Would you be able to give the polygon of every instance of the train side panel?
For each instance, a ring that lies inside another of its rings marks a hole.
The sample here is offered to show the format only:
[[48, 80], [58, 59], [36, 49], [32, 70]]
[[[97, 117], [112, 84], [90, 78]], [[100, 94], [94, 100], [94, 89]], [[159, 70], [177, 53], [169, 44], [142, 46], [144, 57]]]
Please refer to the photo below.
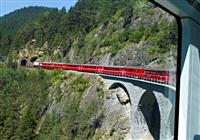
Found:
[[112, 66], [114, 67], [108, 66], [89, 65], [81, 64], [68, 64], [54, 63], [40, 62], [36, 62], [38, 63], [34, 63], [34, 66], [43, 68], [48, 69], [56, 69], [71, 70], [84, 72], [95, 73], [105, 74], [119, 76], [123, 76], [136, 78], [150, 81], [166, 83], [167, 84], [175, 84], [176, 82], [176, 72], [174, 71], [170, 71], [152, 70], [148, 70], [141, 68], [120, 67]]

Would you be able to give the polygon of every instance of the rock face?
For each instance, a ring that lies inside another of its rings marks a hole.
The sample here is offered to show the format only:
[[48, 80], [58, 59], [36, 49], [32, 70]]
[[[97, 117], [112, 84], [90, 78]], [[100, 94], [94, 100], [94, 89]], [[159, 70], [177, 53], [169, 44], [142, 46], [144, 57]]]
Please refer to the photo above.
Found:
[[[107, 92], [105, 96], [103, 107], [102, 107], [104, 119], [102, 121], [102, 125], [99, 131], [105, 132], [106, 135], [102, 138], [107, 139], [114, 139], [112, 140], [119, 138], [128, 139], [129, 137], [130, 128], [131, 110], [130, 103], [125, 104], [125, 103], [122, 104], [121, 102], [127, 102], [128, 102], [126, 97], [122, 97], [126, 94], [121, 88], [113, 90]], [[117, 95], [119, 96], [120, 94], [122, 101], [120, 101]], [[123, 95], [121, 95], [122, 93]]]
[[114, 61], [113, 65], [117, 65], [130, 66], [140, 66], [145, 65], [149, 63], [150, 58], [146, 52], [141, 50], [142, 51], [136, 51], [136, 47], [133, 47], [129, 48], [125, 48], [119, 51], [119, 53], [114, 57], [113, 58], [113, 63]]
[[123, 89], [119, 88], [116, 94], [119, 101], [122, 105], [124, 105], [131, 102], [130, 101], [130, 100], [127, 94]]
[[110, 65], [127, 66], [139, 66], [146, 65], [150, 62], [150, 58], [148, 54], [144, 51], [136, 51], [136, 49], [135, 49], [138, 45], [135, 46], [122, 49], [114, 56], [110, 53], [104, 54], [106, 55], [101, 55], [93, 58], [90, 63], [92, 64], [105, 65]]
[[[59, 128], [61, 129], [60, 136], [64, 136], [61, 138], [70, 139], [70, 135], [71, 136], [78, 139], [86, 139], [90, 138], [104, 140], [129, 139], [131, 112], [131, 108], [129, 100], [124, 90], [120, 88], [111, 90], [106, 89], [102, 80], [100, 77], [88, 74], [82, 75], [78, 73], [70, 72], [61, 75], [62, 79], [53, 83], [48, 89], [49, 93], [49, 105], [46, 109], [43, 116], [38, 124], [36, 129], [36, 133], [40, 139], [43, 134], [44, 126], [51, 125], [52, 122], [57, 121], [55, 131]], [[87, 85], [83, 92], [79, 92], [82, 88], [84, 84], [82, 81], [81, 84], [77, 82], [81, 79], [87, 79]], [[48, 120], [50, 116], [55, 116], [50, 122], [46, 120]], [[48, 133], [54, 133], [53, 129]], [[70, 85], [74, 82], [78, 83], [76, 84]], [[66, 76], [68, 78], [62, 78]], [[71, 89], [72, 87], [73, 85], [74, 89]], [[72, 117], [66, 117], [70, 115]]]
[[98, 56], [94, 58], [90, 61], [91, 64], [104, 65], [111, 65], [112, 63], [112, 57], [111, 53], [109, 53], [107, 54]]

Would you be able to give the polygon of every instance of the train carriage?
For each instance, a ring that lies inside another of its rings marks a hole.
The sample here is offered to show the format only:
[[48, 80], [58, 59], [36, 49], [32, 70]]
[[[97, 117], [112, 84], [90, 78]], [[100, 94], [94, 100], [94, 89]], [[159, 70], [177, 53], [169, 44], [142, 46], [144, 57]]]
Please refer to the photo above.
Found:
[[[85, 64], [70, 64], [56, 63], [40, 62], [36, 62], [35, 61], [34, 66], [41, 67], [47, 69], [57, 69], [70, 70], [86, 72], [92, 73], [96, 73], [112, 75], [119, 76], [129, 77], [151, 81], [164, 83], [168, 84], [172, 84], [176, 82], [176, 72], [172, 70], [171, 71], [155, 70], [140, 68], [129, 67], [115, 66], [104, 66]], [[169, 80], [169, 76], [171, 77]]]

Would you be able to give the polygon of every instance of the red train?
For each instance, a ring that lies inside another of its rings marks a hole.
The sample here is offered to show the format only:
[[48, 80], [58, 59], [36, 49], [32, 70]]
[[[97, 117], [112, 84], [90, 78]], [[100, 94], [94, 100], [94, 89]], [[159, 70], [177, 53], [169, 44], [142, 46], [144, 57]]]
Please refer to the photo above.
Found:
[[116, 66], [102, 66], [98, 65], [80, 64], [70, 64], [58, 63], [40, 62], [34, 62], [33, 64], [34, 66], [43, 68], [48, 69], [56, 69], [71, 70], [85, 72], [102, 74], [113, 75], [117, 76], [130, 77], [140, 79], [157, 82], [162, 83], [175, 85], [176, 83], [176, 72], [174, 71], [153, 70], [152, 70], [141, 68], [130, 67]]

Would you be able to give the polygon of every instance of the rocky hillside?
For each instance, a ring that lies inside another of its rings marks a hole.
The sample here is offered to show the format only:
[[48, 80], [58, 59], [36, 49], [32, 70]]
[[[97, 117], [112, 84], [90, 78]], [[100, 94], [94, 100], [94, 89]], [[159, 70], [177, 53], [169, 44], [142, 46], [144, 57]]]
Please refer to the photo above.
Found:
[[87, 75], [70, 72], [53, 71], [23, 70], [19, 69], [17, 70], [0, 66], [0, 106], [1, 110], [0, 115], [0, 134], [2, 139], [16, 140], [17, 139], [35, 139], [39, 140], [50, 139], [54, 140], [57, 139], [113, 139], [113, 140], [125, 138], [129, 135], [130, 103], [123, 104], [117, 97], [117, 94], [124, 92], [122, 89], [108, 90], [105, 88], [104, 83], [101, 78], [93, 75]]
[[[36, 55], [43, 61], [51, 61], [77, 63], [90, 63], [106, 65], [125, 65], [129, 66], [163, 68], [170, 69], [176, 67], [177, 37], [177, 28], [175, 19], [171, 16], [146, 0], [139, 1], [131, 0], [118, 0], [114, 1], [110, 0], [97, 1], [87, 0], [80, 1], [66, 13], [65, 9], [60, 10], [55, 10], [45, 13], [33, 21], [28, 23], [18, 30], [14, 39], [9, 42], [12, 49], [9, 54], [10, 59], [17, 59], [20, 57], [26, 57], [28, 56], [18, 55], [19, 50], [21, 55], [24, 50], [30, 52], [29, 57]], [[1, 47], [8, 47], [4, 43]]]

